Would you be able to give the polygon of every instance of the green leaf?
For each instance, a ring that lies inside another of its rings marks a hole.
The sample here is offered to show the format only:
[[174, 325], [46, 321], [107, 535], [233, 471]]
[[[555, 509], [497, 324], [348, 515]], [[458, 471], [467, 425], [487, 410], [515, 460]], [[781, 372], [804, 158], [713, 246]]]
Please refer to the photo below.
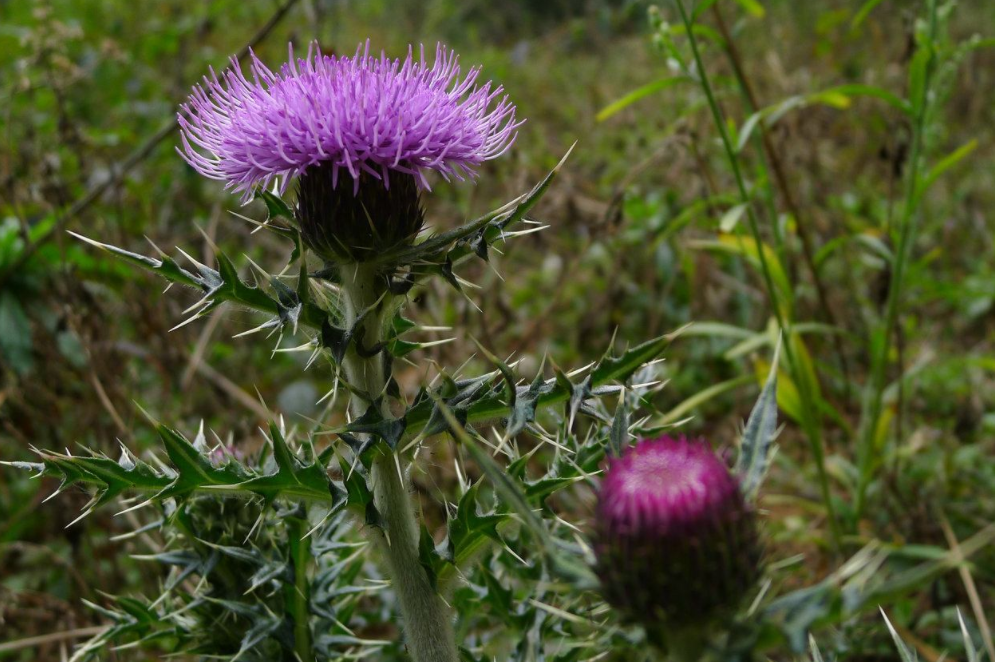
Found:
[[477, 499], [480, 483], [479, 481], [465, 491], [458, 504], [456, 516], [448, 523], [448, 534], [454, 562], [457, 567], [466, 562], [482, 545], [486, 540], [501, 541], [497, 531], [497, 526], [508, 519], [508, 514], [493, 513], [484, 515], [479, 514]]
[[668, 77], [644, 85], [632, 91], [608, 105], [598, 112], [596, 116], [596, 122], [602, 122], [631, 105], [642, 99], [674, 86], [679, 83], [684, 82], [688, 82], [686, 78], [682, 77]]
[[360, 508], [365, 511], [366, 507], [373, 503], [373, 496], [367, 482], [364, 469], [359, 466], [350, 467], [344, 459], [340, 458], [340, 466], [343, 476], [343, 480], [347, 494], [347, 501], [348, 505]]
[[748, 207], [749, 203], [741, 203], [728, 209], [720, 220], [719, 225], [720, 231], [726, 233], [732, 232], [742, 217]]
[[269, 502], [279, 496], [301, 497], [306, 499], [321, 501], [331, 498], [333, 505], [337, 505], [338, 495], [322, 466], [316, 462], [304, 465], [290, 449], [279, 428], [271, 421], [270, 426], [270, 440], [272, 444], [274, 457], [278, 470], [275, 474], [260, 476], [238, 483], [239, 489], [258, 494]]
[[267, 325], [274, 326], [287, 323], [299, 323], [314, 330], [320, 329], [328, 314], [310, 302], [302, 302], [292, 290], [287, 289], [294, 297], [290, 305], [275, 299], [259, 288], [249, 285], [242, 281], [230, 259], [222, 253], [217, 253], [218, 271], [197, 262], [198, 276], [179, 267], [175, 261], [165, 255], [158, 259], [152, 258], [96, 241], [74, 233], [69, 233], [88, 244], [108, 252], [125, 261], [155, 273], [172, 282], [195, 288], [203, 294], [202, 307], [194, 314], [195, 318], [227, 301], [275, 316]]
[[878, 99], [906, 114], [910, 114], [913, 106], [896, 95], [880, 87], [861, 84], [847, 84], [808, 94], [792, 96], [752, 113], [739, 129], [734, 149], [738, 153], [743, 150], [757, 127], [761, 124], [768, 129], [791, 111], [814, 105], [827, 105], [835, 108], [846, 109], [851, 105], [851, 97], [864, 96]]
[[737, 3], [749, 14], [757, 18], [761, 18], [766, 14], [763, 5], [757, 0], [736, 0]]
[[277, 218], [284, 218], [288, 220], [294, 220], [294, 215], [293, 211], [287, 203], [280, 197], [272, 193], [262, 190], [258, 190], [255, 195], [255, 199], [263, 201], [267, 208], [270, 219]]
[[777, 423], [777, 383], [778, 359], [780, 348], [780, 341], [774, 354], [766, 383], [748, 419], [740, 445], [736, 468], [741, 480], [741, 486], [745, 497], [750, 501], [754, 500], [764, 479], [776, 449], [775, 439]]
[[610, 443], [612, 452], [615, 457], [620, 457], [626, 446], [628, 446], [630, 439], [628, 428], [629, 424], [629, 417], [624, 392], [620, 396], [613, 421], [610, 434]]
[[932, 185], [945, 173], [952, 168], [969, 155], [978, 147], [978, 143], [977, 139], [973, 139], [952, 152], [941, 160], [929, 170], [918, 184], [916, 194], [916, 199], [919, 200]]
[[425, 571], [431, 586], [434, 591], [438, 591], [438, 580], [439, 574], [446, 561], [437, 550], [433, 539], [425, 525], [421, 522], [418, 547], [419, 555], [419, 563]]
[[10, 289], [0, 293], [0, 353], [9, 366], [17, 373], [23, 375], [31, 371], [34, 364], [33, 347], [31, 323], [21, 304]]
[[897, 649], [902, 662], [917, 662], [917, 656], [904, 642], [888, 618], [883, 609], [880, 609], [881, 616], [883, 617]]
[[[461, 382], [460, 391], [451, 397], [445, 397], [441, 391], [420, 398], [404, 413], [407, 425], [403, 441], [409, 441], [416, 436], [425, 436], [441, 432], [449, 428], [439, 402], [462, 424], [468, 424], [512, 416], [512, 408], [503, 396], [483, 387], [491, 376]], [[591, 397], [612, 392], [610, 385], [627, 380], [643, 365], [657, 358], [672, 340], [682, 333], [687, 326], [674, 332], [652, 339], [628, 350], [618, 357], [605, 357], [593, 370], [585, 382]], [[572, 384], [564, 377], [545, 381], [538, 388], [534, 382], [529, 388], [519, 387], [516, 397], [520, 399], [526, 397], [531, 388], [540, 392], [536, 404], [537, 409], [548, 407], [570, 401], [577, 386]]]
[[[416, 245], [384, 252], [369, 263], [384, 265], [414, 265], [420, 262], [428, 262], [436, 271], [447, 264], [449, 269], [465, 257], [480, 251], [472, 245], [481, 241], [490, 243], [502, 237], [508, 227], [520, 221], [545, 193], [572, 151], [572, 146], [557, 165], [531, 191], [508, 204], [458, 228], [435, 235]], [[476, 241], [466, 241], [476, 235]]]
[[669, 425], [680, 420], [705, 403], [723, 394], [749, 384], [753, 379], [751, 375], [742, 375], [725, 381], [714, 384], [690, 396], [676, 405], [657, 421], [655, 425]]
[[208, 289], [208, 284], [203, 277], [194, 275], [178, 266], [176, 262], [167, 256], [158, 259], [152, 258], [93, 240], [73, 232], [69, 231], [70, 235], [90, 245], [110, 253], [123, 260], [132, 264], [154, 272], [169, 281], [204, 290]]
[[883, 0], [866, 0], [856, 13], [851, 21], [851, 30], [856, 30], [866, 19], [869, 15]]
[[198, 488], [214, 485], [228, 485], [232, 483], [231, 476], [228, 472], [216, 467], [177, 431], [161, 424], [157, 426], [157, 431], [165, 447], [166, 452], [177, 471], [177, 476], [173, 482], [156, 496], [160, 499], [186, 495]]
[[373, 401], [362, 416], [349, 424], [343, 429], [350, 434], [372, 434], [382, 439], [392, 450], [396, 448], [406, 429], [407, 425], [405, 417], [395, 418], [388, 418], [382, 415], [379, 403]]
[[[512, 400], [512, 409], [507, 421], [506, 433], [508, 437], [513, 437], [521, 432], [530, 423], [535, 421], [539, 399], [544, 385], [542, 374], [537, 374], [528, 390], [515, 396]], [[510, 389], [514, 392], [515, 386], [513, 381], [509, 381]]]
[[932, 45], [919, 43], [909, 67], [909, 99], [913, 114], [918, 115], [922, 112], [927, 101], [926, 96], [926, 83], [933, 54]]
[[536, 515], [528, 501], [524, 492], [501, 468], [482, 447], [467, 434], [461, 430], [456, 433], [461, 442], [477, 465], [481, 469], [491, 482], [502, 501], [509, 506], [519, 519], [534, 535], [546, 550], [553, 550], [553, 540], [541, 519]]

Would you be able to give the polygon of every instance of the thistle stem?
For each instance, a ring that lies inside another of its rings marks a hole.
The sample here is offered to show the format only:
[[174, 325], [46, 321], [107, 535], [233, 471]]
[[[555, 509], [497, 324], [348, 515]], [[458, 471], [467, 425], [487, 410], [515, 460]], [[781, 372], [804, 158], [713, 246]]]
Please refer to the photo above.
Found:
[[[419, 529], [406, 477], [407, 461], [395, 452], [384, 452], [373, 460], [371, 475], [374, 503], [381, 518], [381, 528], [375, 530], [373, 536], [387, 568], [400, 608], [408, 648], [414, 662], [458, 662], [450, 610], [435, 589], [420, 562], [419, 549]], [[343, 269], [342, 278], [346, 323], [351, 329], [362, 316], [362, 329], [357, 338], [362, 352], [357, 350], [357, 343], [353, 342], [344, 360], [346, 376], [354, 390], [351, 407], [354, 416], [360, 416], [384, 393], [387, 378], [382, 351], [370, 356], [365, 356], [382, 342], [390, 303], [384, 299], [386, 287], [379, 283], [375, 269], [361, 263]], [[382, 415], [392, 415], [385, 401], [381, 400]]]
[[310, 662], [314, 660], [310, 628], [310, 603], [308, 568], [311, 558], [310, 541], [304, 538], [308, 527], [306, 518], [290, 517], [288, 523], [291, 552], [295, 580], [294, 585], [288, 588], [291, 594], [289, 603], [294, 623], [295, 652], [302, 662]]

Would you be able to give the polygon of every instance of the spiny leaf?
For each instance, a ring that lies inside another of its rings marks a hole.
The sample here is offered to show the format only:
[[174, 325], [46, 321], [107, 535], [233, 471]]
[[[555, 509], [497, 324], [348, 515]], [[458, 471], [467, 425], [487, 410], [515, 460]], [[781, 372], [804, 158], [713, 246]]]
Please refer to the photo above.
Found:
[[[472, 381], [472, 389], [465, 387], [458, 399], [445, 397], [441, 389], [438, 393], [422, 395], [406, 412], [405, 417], [407, 424], [404, 440], [409, 440], [417, 435], [427, 436], [447, 430], [447, 424], [437, 405], [440, 399], [461, 424], [472, 424], [511, 416], [511, 409], [501, 393], [482, 387], [493, 377], [489, 375]], [[659, 356], [670, 342], [683, 331], [685, 327], [670, 334], [664, 335], [630, 349], [617, 357], [603, 359], [593, 370], [587, 383], [592, 396], [619, 391], [619, 387], [610, 387], [614, 383], [628, 379], [643, 365]], [[568, 401], [576, 387], [565, 378], [543, 381], [542, 386], [518, 387], [517, 398], [523, 398], [533, 389], [539, 392], [536, 402], [536, 408], [548, 407]]]
[[334, 506], [339, 501], [337, 489], [329, 479], [321, 465], [316, 462], [305, 465], [291, 451], [279, 428], [271, 421], [270, 426], [270, 435], [273, 447], [273, 451], [278, 470], [275, 474], [260, 476], [241, 482], [236, 486], [240, 489], [257, 494], [270, 501], [281, 495], [303, 497], [318, 501], [330, 498]]
[[438, 234], [416, 245], [385, 252], [374, 261], [380, 264], [414, 264], [420, 261], [440, 265], [444, 263], [455, 264], [468, 255], [475, 252], [479, 255], [481, 250], [478, 244], [482, 241], [489, 243], [498, 239], [506, 228], [522, 219], [525, 215], [538, 201], [546, 191], [572, 151], [572, 146], [557, 165], [528, 193], [519, 198], [510, 205], [506, 205], [456, 229]]
[[420, 527], [419, 546], [419, 563], [425, 571], [428, 577], [433, 590], [438, 590], [437, 585], [438, 575], [447, 561], [439, 552], [435, 545], [434, 540], [423, 522]]
[[158, 259], [145, 256], [108, 244], [102, 243], [73, 232], [69, 231], [70, 235], [88, 244], [112, 254], [130, 263], [154, 272], [170, 281], [205, 290], [208, 286], [205, 280], [179, 267], [176, 262], [167, 256]]
[[623, 451], [629, 442], [629, 419], [625, 396], [623, 394], [620, 398], [616, 410], [611, 429], [610, 440], [612, 453], [617, 457], [621, 456]]
[[373, 496], [363, 471], [360, 467], [350, 467], [344, 460], [340, 458], [340, 465], [343, 476], [343, 480], [347, 494], [347, 502], [349, 506], [355, 506], [364, 509], [373, 502]]
[[232, 481], [232, 475], [227, 471], [216, 467], [177, 431], [161, 424], [157, 426], [157, 431], [165, 447], [166, 452], [177, 471], [177, 475], [174, 481], [156, 496], [160, 499], [185, 495], [200, 487], [215, 485], [228, 485], [238, 481]]
[[535, 421], [539, 398], [543, 390], [544, 382], [540, 372], [534, 379], [528, 390], [519, 395], [512, 405], [512, 410], [507, 422], [507, 436], [513, 437], [521, 432], [530, 423]]
[[293, 305], [285, 305], [258, 288], [249, 285], [242, 281], [230, 259], [220, 251], [217, 255], [218, 270], [196, 263], [198, 274], [192, 273], [178, 266], [176, 262], [167, 256], [162, 256], [159, 260], [96, 241], [74, 233], [69, 234], [91, 245], [108, 252], [128, 262], [153, 272], [172, 282], [195, 288], [204, 294], [203, 306], [197, 313], [202, 314], [227, 301], [273, 315], [278, 323], [289, 323], [299, 318], [301, 324], [317, 331], [328, 314], [312, 303], [296, 294]]
[[162, 502], [170, 498], [207, 493], [218, 496], [262, 497], [267, 503], [281, 497], [325, 503], [337, 508], [345, 505], [340, 495], [348, 490], [354, 495], [358, 489], [355, 481], [347, 487], [339, 486], [329, 479], [319, 459], [302, 462], [290, 451], [278, 429], [272, 426], [277, 473], [264, 474], [229, 457], [224, 464], [217, 464], [176, 430], [157, 424], [156, 428], [172, 466], [160, 471], [125, 452], [118, 463], [102, 455], [74, 456], [38, 450], [41, 463], [10, 463], [17, 467], [62, 479], [56, 494], [73, 485], [87, 486], [95, 492], [85, 509], [84, 514], [126, 492], [145, 493], [150, 501]]
[[883, 617], [897, 649], [902, 662], [917, 662], [917, 656], [904, 642], [888, 618], [883, 609], [880, 609], [881, 616]]
[[256, 192], [255, 198], [263, 201], [267, 208], [269, 219], [282, 218], [289, 220], [294, 220], [294, 215], [293, 211], [287, 203], [280, 197], [272, 193], [262, 190]]
[[346, 426], [345, 431], [352, 434], [366, 433], [375, 435], [383, 440], [391, 449], [395, 449], [406, 429], [406, 422], [404, 417], [398, 418], [387, 418], [383, 416], [379, 403], [375, 402], [370, 404], [363, 416]]
[[500, 513], [480, 514], [477, 501], [480, 482], [479, 481], [465, 491], [458, 504], [456, 516], [448, 523], [448, 541], [454, 561], [457, 566], [469, 559], [486, 539], [500, 542], [500, 538], [497, 531], [497, 526], [508, 519], [508, 515]]

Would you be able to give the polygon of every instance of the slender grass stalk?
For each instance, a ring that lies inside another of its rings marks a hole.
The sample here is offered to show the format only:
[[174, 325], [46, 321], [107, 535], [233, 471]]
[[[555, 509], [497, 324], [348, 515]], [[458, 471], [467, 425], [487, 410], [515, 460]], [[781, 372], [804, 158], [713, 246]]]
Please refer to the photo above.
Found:
[[819, 427], [809, 414], [819, 411], [807, 380], [800, 370], [793, 347], [791, 321], [781, 310], [779, 298], [764, 251], [758, 220], [749, 196], [739, 162], [728, 133], [722, 112], [718, 105], [701, 58], [692, 23], [684, 6], [684, 0], [675, 0], [689, 41], [700, 81], [736, 181], [741, 200], [746, 206], [746, 213], [752, 237], [756, 243], [758, 258], [772, 308], [779, 327], [785, 331], [789, 341], [784, 344], [785, 355], [792, 377], [796, 383], [803, 406], [802, 426], [807, 437], [815, 460], [822, 497], [828, 516], [833, 546], [838, 550], [840, 546], [840, 532], [838, 520], [832, 502], [825, 462], [825, 451]]
[[[899, 318], [902, 290], [911, 251], [917, 239], [921, 216], [920, 210], [919, 181], [922, 164], [923, 137], [928, 110], [929, 89], [934, 67], [934, 56], [931, 52], [925, 67], [923, 82], [919, 91], [920, 99], [912, 99], [914, 112], [908, 176], [905, 183], [904, 207], [900, 220], [899, 237], [886, 302], [884, 321], [872, 338], [871, 347], [872, 352], [871, 373], [864, 392], [863, 407], [858, 434], [858, 482], [854, 508], [856, 518], [860, 518], [866, 506], [866, 493], [874, 472], [875, 439], [882, 411], [886, 372]], [[937, 29], [937, 0], [926, 0], [928, 16], [928, 47], [932, 51]]]
[[[795, 220], [801, 242], [803, 260], [812, 277], [820, 307], [826, 322], [835, 327], [839, 326], [835, 313], [829, 303], [828, 292], [815, 260], [815, 253], [810, 227], [803, 217], [792, 188], [789, 184], [781, 159], [763, 122], [757, 124], [757, 136], [773, 176], [773, 181], [780, 193], [785, 207]], [[742, 59], [733, 36], [727, 26], [718, 3], [711, 7], [720, 34], [725, 42], [725, 50], [744, 98], [748, 105], [751, 113], [759, 112], [760, 106], [756, 94], [743, 66]], [[832, 338], [848, 394], [849, 392], [849, 369], [840, 334], [833, 334]], [[776, 220], [777, 216], [771, 195], [773, 227], [779, 244], [783, 244]], [[760, 159], [760, 166], [771, 183], [771, 178], [764, 165], [764, 161]], [[782, 246], [778, 251], [785, 252]]]

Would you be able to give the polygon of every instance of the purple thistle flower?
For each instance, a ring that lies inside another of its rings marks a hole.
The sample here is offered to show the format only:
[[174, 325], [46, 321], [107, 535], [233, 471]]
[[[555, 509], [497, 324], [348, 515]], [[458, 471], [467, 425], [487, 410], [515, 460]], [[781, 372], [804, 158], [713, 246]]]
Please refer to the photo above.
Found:
[[295, 59], [291, 46], [289, 60], [277, 73], [269, 70], [253, 53], [249, 81], [235, 58], [220, 78], [213, 71], [193, 92], [178, 114], [184, 159], [203, 176], [227, 182], [226, 187], [248, 201], [256, 187], [268, 188], [275, 181], [282, 194], [291, 179], [318, 165], [328, 166], [333, 190], [346, 177], [357, 195], [361, 180], [370, 177], [389, 189], [392, 173], [412, 176], [420, 189], [430, 188], [425, 172], [433, 169], [447, 179], [472, 178], [478, 165], [503, 153], [514, 142], [520, 123], [501, 86], [477, 85], [480, 68], [471, 68], [462, 78], [457, 54], [439, 44], [433, 65], [427, 64], [423, 48], [417, 60], [410, 47], [404, 60], [372, 56], [369, 43], [360, 46], [353, 57], [325, 56], [313, 42], [305, 58]]
[[621, 457], [611, 461], [599, 490], [594, 549], [605, 598], [631, 618], [650, 627], [679, 628], [708, 622], [712, 617], [735, 608], [758, 577], [760, 551], [755, 513], [744, 501], [737, 479], [704, 441], [665, 437], [653, 440], [644, 440], [628, 448]]

